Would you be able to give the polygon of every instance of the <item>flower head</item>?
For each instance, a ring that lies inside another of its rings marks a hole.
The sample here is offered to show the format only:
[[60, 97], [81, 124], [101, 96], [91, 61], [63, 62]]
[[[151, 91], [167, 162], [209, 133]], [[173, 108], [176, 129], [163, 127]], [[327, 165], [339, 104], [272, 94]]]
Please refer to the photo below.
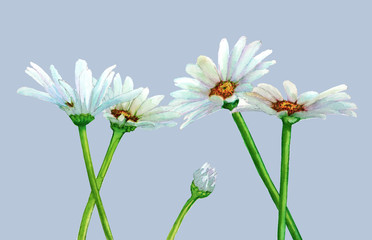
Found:
[[193, 182], [199, 191], [206, 192], [213, 192], [215, 186], [217, 174], [215, 169], [211, 167], [209, 163], [205, 163], [203, 166], [194, 172], [193, 177], [194, 178]]
[[44, 101], [50, 102], [55, 104], [70, 116], [74, 116], [73, 121], [80, 115], [88, 116], [92, 121], [95, 115], [109, 107], [123, 101], [128, 101], [134, 98], [140, 93], [139, 89], [127, 93], [127, 94], [118, 96], [114, 98], [103, 100], [107, 90], [113, 79], [115, 74], [113, 71], [115, 65], [108, 68], [103, 72], [98, 81], [93, 78], [92, 72], [88, 67], [86, 61], [80, 59], [76, 62], [75, 69], [75, 77], [76, 89], [74, 89], [66, 82], [62, 78], [55, 67], [51, 64], [50, 69], [52, 74], [52, 78], [40, 67], [34, 63], [31, 62], [31, 67], [27, 67], [25, 72], [30, 76], [38, 83], [45, 88], [46, 92], [42, 92], [32, 88], [22, 87], [17, 90], [17, 93], [27, 96], [34, 97]]
[[[180, 117], [179, 113], [172, 111], [171, 107], [167, 106], [158, 107], [158, 106], [164, 97], [163, 95], [158, 95], [148, 98], [149, 90], [148, 88], [144, 88], [139, 95], [132, 100], [122, 102], [104, 110], [104, 115], [112, 124], [116, 124], [120, 128], [129, 126], [153, 129], [165, 126], [171, 127], [176, 125], [176, 122], [170, 120]], [[113, 88], [109, 88], [106, 98], [110, 99], [127, 93], [133, 91], [133, 80], [127, 76], [123, 83], [119, 74], [117, 74], [113, 81]]]
[[268, 73], [267, 68], [276, 63], [275, 60], [263, 62], [264, 59], [271, 54], [272, 50], [266, 50], [255, 56], [261, 45], [261, 41], [254, 41], [246, 46], [246, 37], [242, 36], [235, 45], [231, 53], [229, 53], [229, 46], [226, 39], [221, 39], [218, 55], [218, 68], [212, 60], [205, 56], [199, 56], [196, 64], [187, 64], [186, 71], [192, 78], [183, 77], [174, 80], [176, 86], [183, 88], [170, 94], [175, 98], [170, 104], [182, 114], [186, 114], [185, 118], [186, 122], [181, 125], [181, 129], [196, 120], [220, 109], [223, 107], [230, 110], [234, 109], [238, 103], [240, 95], [253, 89], [252, 82], [257, 79]]
[[320, 93], [314, 91], [310, 91], [297, 95], [297, 89], [294, 83], [287, 80], [282, 83], [288, 97], [285, 101], [278, 89], [271, 85], [262, 83], [255, 87], [251, 93], [246, 93], [242, 99], [244, 99], [234, 111], [255, 110], [262, 111], [269, 114], [278, 116], [280, 118], [289, 116], [298, 120], [310, 118], [326, 118], [326, 114], [338, 114], [356, 117], [355, 109], [357, 109], [356, 105], [353, 103], [345, 101], [350, 99], [350, 96], [344, 92], [347, 88], [347, 86], [343, 84], [329, 89]]

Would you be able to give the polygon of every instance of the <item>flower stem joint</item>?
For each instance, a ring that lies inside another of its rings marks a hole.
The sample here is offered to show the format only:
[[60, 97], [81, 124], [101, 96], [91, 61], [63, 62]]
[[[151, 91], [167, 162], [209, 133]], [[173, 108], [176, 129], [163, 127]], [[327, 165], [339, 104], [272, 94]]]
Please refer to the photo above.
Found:
[[80, 126], [85, 126], [95, 119], [92, 115], [88, 113], [88, 114], [71, 115], [69, 115], [70, 118], [75, 125]]
[[198, 198], [204, 198], [209, 196], [212, 192], [208, 191], [199, 190], [199, 189], [194, 183], [194, 181], [193, 181], [190, 187], [191, 193], [193, 197]]
[[113, 131], [121, 132], [125, 133], [127, 132], [131, 132], [135, 130], [136, 128], [136, 126], [126, 125], [121, 125], [116, 123], [110, 122], [110, 126]]
[[222, 108], [227, 109], [231, 111], [239, 104], [239, 99], [235, 100], [234, 102], [230, 102], [224, 101], [224, 103], [222, 107]]

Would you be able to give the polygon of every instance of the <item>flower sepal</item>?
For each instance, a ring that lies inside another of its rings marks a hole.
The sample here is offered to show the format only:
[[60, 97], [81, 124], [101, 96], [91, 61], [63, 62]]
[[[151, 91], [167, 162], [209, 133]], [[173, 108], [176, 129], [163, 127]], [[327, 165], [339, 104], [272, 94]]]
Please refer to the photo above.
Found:
[[223, 103], [222, 108], [227, 109], [231, 111], [235, 108], [236, 108], [239, 103], [239, 99], [237, 99], [233, 102], [230, 102], [224, 101], [224, 105]]
[[207, 197], [212, 193], [209, 191], [204, 191], [199, 189], [194, 183], [194, 181], [193, 181], [190, 187], [191, 192], [192, 196], [192, 197], [199, 198], [203, 198]]
[[284, 116], [281, 118], [284, 124], [291, 124], [291, 125], [296, 123], [300, 121], [301, 119], [301, 118], [290, 116]]
[[80, 126], [85, 126], [95, 119], [92, 115], [88, 113], [88, 114], [69, 115], [70, 118], [75, 125]]
[[121, 125], [117, 123], [110, 122], [110, 126], [113, 131], [119, 132], [123, 133], [130, 132], [134, 131], [136, 128], [136, 126], [126, 125]]

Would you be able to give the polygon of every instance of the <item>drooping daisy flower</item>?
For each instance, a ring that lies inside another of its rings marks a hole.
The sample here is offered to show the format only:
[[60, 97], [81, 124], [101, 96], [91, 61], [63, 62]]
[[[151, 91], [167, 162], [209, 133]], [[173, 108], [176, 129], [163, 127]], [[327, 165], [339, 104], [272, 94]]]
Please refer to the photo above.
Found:
[[254, 41], [246, 46], [246, 37], [242, 36], [235, 45], [230, 55], [229, 46], [226, 39], [221, 39], [218, 55], [218, 68], [211, 59], [205, 56], [199, 56], [196, 64], [187, 64], [186, 71], [192, 78], [183, 77], [174, 80], [176, 86], [183, 88], [170, 94], [175, 98], [170, 105], [174, 106], [176, 110], [182, 114], [186, 114], [185, 118], [186, 122], [181, 125], [181, 129], [196, 120], [220, 109], [225, 108], [231, 110], [238, 104], [238, 99], [242, 93], [249, 92], [254, 88], [250, 83], [268, 73], [268, 67], [276, 63], [275, 60], [263, 62], [266, 57], [271, 54], [272, 50], [266, 50], [255, 56], [261, 45], [261, 41]]
[[198, 191], [209, 192], [213, 192], [215, 186], [217, 175], [216, 171], [215, 169], [211, 167], [209, 163], [205, 163], [202, 167], [195, 171], [193, 175], [194, 180], [193, 181], [194, 185], [200, 190]]
[[129, 101], [140, 94], [141, 89], [137, 89], [132, 91], [128, 91], [125, 95], [115, 96], [114, 98], [103, 100], [107, 90], [113, 79], [115, 74], [113, 70], [116, 66], [114, 65], [108, 68], [103, 72], [98, 81], [93, 78], [92, 72], [88, 67], [86, 61], [80, 59], [76, 62], [75, 69], [75, 77], [76, 89], [74, 89], [66, 82], [65, 82], [52, 64], [50, 67], [52, 78], [40, 67], [34, 63], [31, 62], [31, 67], [27, 67], [25, 72], [30, 76], [38, 83], [45, 88], [46, 92], [42, 92], [32, 88], [26, 87], [22, 87], [17, 90], [17, 93], [27, 96], [35, 97], [41, 100], [53, 103], [66, 112], [71, 117], [84, 115], [93, 120], [95, 115], [109, 107], [124, 101]]
[[[158, 95], [148, 98], [149, 89], [145, 87], [137, 97], [130, 101], [125, 101], [110, 107], [104, 111], [104, 115], [111, 123], [115, 124], [119, 127], [129, 126], [153, 129], [166, 126], [171, 127], [176, 125], [176, 122], [170, 120], [180, 117], [180, 113], [173, 111], [171, 107], [165, 106], [158, 107], [158, 106], [164, 97], [163, 95]], [[114, 79], [113, 84], [113, 88], [109, 88], [108, 92], [105, 98], [109, 99], [133, 91], [133, 81], [130, 77], [126, 77], [123, 84], [119, 74], [117, 74]]]
[[244, 99], [234, 111], [255, 110], [262, 111], [268, 114], [275, 115], [281, 118], [288, 116], [294, 117], [299, 120], [310, 118], [321, 118], [325, 119], [327, 114], [338, 114], [356, 117], [356, 113], [354, 111], [358, 107], [353, 103], [345, 101], [350, 99], [350, 96], [344, 92], [347, 88], [347, 86], [343, 84], [329, 89], [320, 93], [314, 91], [310, 91], [297, 95], [297, 89], [294, 83], [287, 81], [282, 82], [288, 98], [285, 101], [278, 89], [271, 85], [263, 83], [254, 88], [251, 93], [246, 93], [242, 99]]

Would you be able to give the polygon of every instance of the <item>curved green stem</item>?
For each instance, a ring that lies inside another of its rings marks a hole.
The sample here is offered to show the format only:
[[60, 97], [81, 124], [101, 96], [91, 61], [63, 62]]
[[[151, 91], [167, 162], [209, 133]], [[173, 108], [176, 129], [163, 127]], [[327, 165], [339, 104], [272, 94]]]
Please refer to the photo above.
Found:
[[[265, 166], [260, 155], [251, 135], [247, 126], [240, 112], [234, 112], [232, 116], [239, 130], [247, 148], [250, 154], [254, 164], [257, 170], [259, 175], [264, 183], [271, 197], [277, 208], [279, 208], [279, 194], [267, 171]], [[286, 209], [286, 215], [285, 213], [286, 224], [294, 240], [303, 240], [292, 217], [287, 207]]]
[[183, 219], [191, 207], [199, 197], [198, 197], [193, 194], [192, 195], [187, 201], [183, 207], [172, 228], [168, 235], [167, 240], [173, 240], [181, 224]]
[[99, 215], [105, 235], [107, 239], [113, 239], [110, 227], [107, 219], [99, 192], [97, 185], [93, 166], [90, 154], [89, 146], [86, 131], [86, 125], [80, 125], [78, 126], [79, 130], [80, 139], [84, 157], [87, 172], [91, 189], [91, 190], [93, 194], [93, 198], [96, 202]]
[[283, 118], [282, 141], [281, 164], [280, 187], [279, 211], [278, 224], [278, 240], [285, 240], [286, 210], [287, 202], [288, 186], [289, 166], [290, 144], [291, 134], [291, 130], [292, 124], [287, 122]]
[[[121, 139], [125, 132], [121, 131], [115, 131], [114, 129], [110, 143], [103, 162], [97, 177], [96, 180], [98, 191], [101, 187], [104, 179], [109, 167], [112, 160], [113, 155]], [[96, 203], [93, 192], [91, 192], [86, 206], [83, 215], [80, 226], [78, 237], [79, 240], [85, 240], [87, 235], [87, 232], [90, 221], [94, 207]]]

